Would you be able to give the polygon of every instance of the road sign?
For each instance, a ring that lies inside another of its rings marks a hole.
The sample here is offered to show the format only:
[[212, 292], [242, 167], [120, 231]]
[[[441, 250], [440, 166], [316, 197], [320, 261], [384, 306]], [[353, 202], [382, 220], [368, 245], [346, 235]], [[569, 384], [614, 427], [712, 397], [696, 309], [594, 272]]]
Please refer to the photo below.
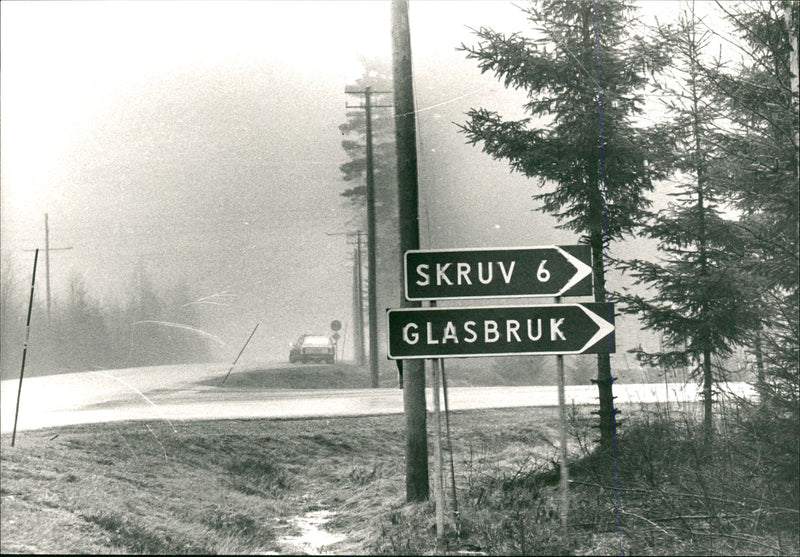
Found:
[[341, 337], [340, 336], [337, 332], [334, 332], [331, 336], [330, 338], [332, 339], [334, 343], [338, 343], [338, 341]]
[[331, 330], [335, 332], [340, 330], [342, 325], [340, 321], [338, 320], [333, 320], [330, 325]]
[[396, 359], [525, 355], [603, 353], [614, 352], [614, 304], [598, 303], [567, 303], [546, 305], [431, 308], [407, 308], [387, 310], [389, 343], [388, 358]]
[[548, 246], [513, 248], [488, 248], [441, 250], [409, 250], [404, 255], [405, 296], [409, 300], [425, 300], [477, 298], [557, 296], [587, 296], [592, 294], [591, 271], [591, 251], [589, 246], [573, 245], [569, 246]]

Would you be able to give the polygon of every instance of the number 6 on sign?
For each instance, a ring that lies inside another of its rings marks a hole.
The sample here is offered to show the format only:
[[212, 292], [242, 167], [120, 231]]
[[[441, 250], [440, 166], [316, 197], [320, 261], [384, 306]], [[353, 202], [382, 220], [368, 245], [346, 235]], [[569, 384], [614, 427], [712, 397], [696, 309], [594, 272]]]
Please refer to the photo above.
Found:
[[550, 274], [548, 270], [544, 267], [547, 262], [546, 259], [541, 262], [537, 271], [537, 279], [541, 282], [547, 282], [550, 278]]

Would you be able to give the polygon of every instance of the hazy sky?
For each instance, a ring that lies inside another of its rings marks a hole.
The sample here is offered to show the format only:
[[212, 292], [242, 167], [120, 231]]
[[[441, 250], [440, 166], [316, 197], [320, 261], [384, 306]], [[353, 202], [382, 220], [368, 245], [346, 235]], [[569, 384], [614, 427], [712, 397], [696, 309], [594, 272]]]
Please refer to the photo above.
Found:
[[[1, 39], [2, 176], [0, 226], [3, 256], [12, 258], [21, 276], [28, 277], [33, 254], [22, 250], [44, 246], [44, 212], [49, 214], [51, 248], [72, 247], [50, 255], [54, 295], [63, 297], [70, 275], [82, 274], [93, 296], [104, 301], [127, 297], [133, 271], [141, 264], [166, 288], [184, 281], [198, 298], [224, 292], [232, 295], [229, 306], [203, 306], [204, 318], [235, 354], [256, 322], [262, 323], [258, 340], [247, 352], [257, 357], [285, 358], [289, 342], [303, 332], [325, 332], [332, 318], [351, 324], [351, 251], [344, 238], [325, 234], [345, 231], [353, 213], [339, 193], [348, 187], [337, 167], [346, 160], [337, 126], [346, 120], [345, 87], [362, 74], [358, 56], [391, 59], [389, 1], [66, 2], [2, 2]], [[523, 96], [505, 89], [455, 50], [460, 43], [474, 44], [469, 26], [515, 32], [526, 27], [518, 8], [505, 1], [424, 1], [411, 1], [410, 13], [418, 118], [422, 247], [473, 247], [575, 243], [570, 235], [554, 230], [552, 219], [531, 210], [535, 185], [465, 143], [453, 122], [462, 122], [468, 108], [481, 106], [518, 118]], [[650, 3], [645, 10], [666, 16], [679, 2]]]

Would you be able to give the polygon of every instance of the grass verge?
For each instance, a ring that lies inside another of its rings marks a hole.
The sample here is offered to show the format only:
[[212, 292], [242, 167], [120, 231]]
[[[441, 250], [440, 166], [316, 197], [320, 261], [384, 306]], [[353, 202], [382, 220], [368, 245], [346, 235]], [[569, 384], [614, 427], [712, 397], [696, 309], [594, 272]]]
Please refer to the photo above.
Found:
[[[465, 548], [482, 555], [610, 555], [798, 555], [800, 551], [800, 503], [797, 466], [786, 467], [787, 460], [797, 463], [796, 444], [776, 447], [769, 432], [753, 435], [754, 416], [732, 412], [719, 422], [713, 442], [704, 437], [701, 425], [692, 413], [669, 412], [665, 407], [652, 406], [625, 410], [629, 420], [619, 433], [616, 446], [607, 452], [592, 449], [590, 442], [592, 417], [583, 409], [573, 408], [569, 419], [574, 453], [570, 468], [569, 514], [566, 534], [561, 525], [558, 463], [552, 458], [532, 458], [515, 465], [491, 466], [474, 475], [463, 462], [458, 495], [459, 519], [442, 539], [408, 534], [432, 530], [432, 508], [397, 509], [382, 520], [379, 542], [369, 550], [376, 554], [457, 554]], [[534, 432], [516, 431], [530, 437]]]
[[113, 423], [24, 432], [13, 449], [5, 435], [0, 446], [2, 530], [1, 553], [156, 553], [171, 554], [301, 552], [284, 540], [300, 533], [294, 519], [314, 511], [331, 510], [333, 519], [323, 527], [346, 538], [323, 551], [342, 554], [454, 554], [468, 552], [491, 554], [798, 554], [798, 492], [792, 476], [752, 437], [742, 433], [747, 418], [720, 426], [720, 438], [709, 448], [692, 416], [649, 407], [632, 411], [618, 438], [616, 478], [612, 459], [592, 450], [591, 416], [585, 408], [571, 411], [571, 510], [567, 537], [561, 531], [558, 508], [557, 417], [554, 407], [460, 412], [451, 416], [453, 456], [458, 490], [459, 528], [436, 540], [433, 503], [404, 504], [403, 416], [274, 421], [240, 420], [176, 423], [176, 431], [161, 422]]

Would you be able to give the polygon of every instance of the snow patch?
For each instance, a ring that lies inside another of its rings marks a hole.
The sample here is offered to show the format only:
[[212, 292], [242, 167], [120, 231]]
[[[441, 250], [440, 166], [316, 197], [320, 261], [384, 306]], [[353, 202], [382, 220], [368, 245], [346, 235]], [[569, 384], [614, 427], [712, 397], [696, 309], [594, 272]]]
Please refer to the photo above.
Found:
[[335, 513], [328, 510], [321, 510], [307, 513], [303, 516], [293, 519], [294, 524], [300, 529], [301, 533], [297, 536], [285, 537], [280, 539], [279, 543], [295, 547], [306, 554], [320, 554], [320, 550], [325, 547], [344, 540], [345, 536], [331, 533], [322, 529], [323, 525], [330, 521], [331, 516]]

